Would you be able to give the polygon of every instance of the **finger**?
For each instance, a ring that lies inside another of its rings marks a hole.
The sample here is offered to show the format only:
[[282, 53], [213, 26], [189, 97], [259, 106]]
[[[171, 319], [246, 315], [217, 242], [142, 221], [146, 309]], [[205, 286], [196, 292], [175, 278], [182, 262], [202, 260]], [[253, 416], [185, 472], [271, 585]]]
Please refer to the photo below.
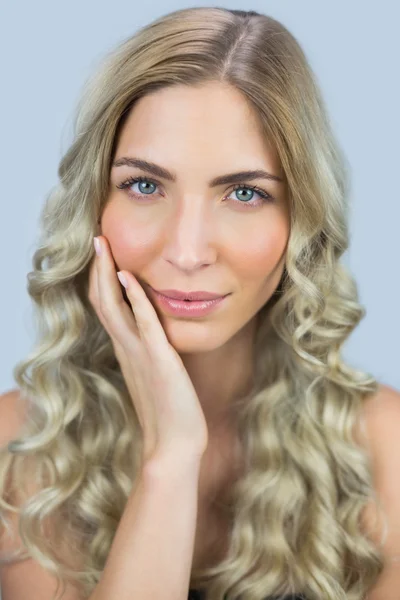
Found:
[[93, 306], [97, 313], [98, 307], [98, 292], [97, 273], [96, 258], [94, 258], [89, 268], [89, 274], [88, 281], [89, 279], [88, 292], [88, 298]]
[[[99, 270], [99, 294], [102, 303], [104, 297], [104, 307], [101, 311], [106, 311], [106, 318], [114, 321], [120, 333], [123, 324], [119, 317], [121, 313], [129, 319], [127, 312], [131, 315], [130, 323], [134, 314], [135, 332], [145, 345], [148, 352], [155, 356], [161, 357], [165, 360], [171, 354], [166, 354], [170, 346], [156, 312], [142, 287], [133, 274], [128, 271], [120, 271], [127, 281], [126, 295], [130, 303], [130, 307], [125, 301], [122, 294], [123, 287], [118, 278], [112, 253], [107, 239], [102, 236], [97, 236], [101, 244], [102, 252], [98, 260]], [[109, 307], [117, 306], [120, 310], [116, 310], [114, 316], [114, 308], [110, 312]], [[104, 279], [100, 278], [104, 272]], [[126, 341], [130, 339], [125, 337]]]
[[121, 274], [125, 276], [127, 282], [126, 295], [131, 305], [127, 305], [122, 294], [123, 287], [117, 276], [114, 259], [107, 239], [99, 235], [102, 249], [101, 255], [98, 259], [98, 276], [99, 294], [102, 313], [114, 329], [114, 334], [123, 346], [133, 351], [139, 351], [143, 350], [137, 342], [141, 341], [148, 353], [156, 358], [166, 361], [171, 355], [168, 351], [170, 346], [156, 312], [142, 287], [133, 274], [128, 271], [122, 271]]
[[[97, 273], [97, 269], [96, 254], [90, 265], [89, 274], [88, 298], [93, 306], [97, 313], [98, 309], [98, 288]], [[125, 288], [121, 288], [123, 296], [125, 302], [129, 304], [129, 301], [127, 297]], [[99, 318], [102, 317], [98, 314]]]
[[99, 310], [98, 293], [98, 287], [97, 266], [96, 259], [95, 257], [90, 266], [89, 270], [89, 274], [88, 281], [89, 279], [88, 290], [88, 298], [98, 317], [101, 321], [103, 323], [101, 314]]
[[101, 255], [96, 257], [96, 266], [97, 272], [96, 276], [98, 291], [98, 310], [101, 315], [108, 333], [116, 339], [118, 343], [127, 348], [129, 346], [131, 350], [137, 349], [139, 342], [139, 333], [135, 318], [131, 308], [125, 301], [123, 297], [121, 285], [118, 279], [115, 266], [108, 243], [104, 237], [100, 236], [98, 238], [101, 245]]
[[110, 337], [117, 359], [120, 360], [121, 356], [123, 353], [121, 344], [112, 336], [108, 328], [107, 323], [102, 314], [99, 305], [98, 277], [98, 272], [96, 260], [96, 257], [95, 257], [90, 267], [89, 278], [89, 284], [88, 297], [102, 326], [106, 330]]
[[120, 272], [127, 284], [126, 288], [126, 292], [134, 313], [140, 336], [149, 352], [154, 356], [162, 357], [164, 360], [168, 359], [170, 346], [156, 311], [147, 296], [143, 288], [133, 274], [125, 270]]

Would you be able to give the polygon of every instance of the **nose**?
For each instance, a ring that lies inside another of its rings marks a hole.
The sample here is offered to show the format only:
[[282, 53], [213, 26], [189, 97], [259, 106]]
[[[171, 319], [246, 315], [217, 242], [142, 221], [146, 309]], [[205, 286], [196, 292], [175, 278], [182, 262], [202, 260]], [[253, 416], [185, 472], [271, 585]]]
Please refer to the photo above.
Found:
[[190, 272], [215, 262], [217, 254], [215, 243], [215, 231], [216, 223], [209, 206], [199, 198], [190, 197], [186, 199], [179, 212], [175, 215], [169, 229], [165, 234], [166, 239], [163, 256], [166, 261], [172, 264], [178, 269], [185, 272]]

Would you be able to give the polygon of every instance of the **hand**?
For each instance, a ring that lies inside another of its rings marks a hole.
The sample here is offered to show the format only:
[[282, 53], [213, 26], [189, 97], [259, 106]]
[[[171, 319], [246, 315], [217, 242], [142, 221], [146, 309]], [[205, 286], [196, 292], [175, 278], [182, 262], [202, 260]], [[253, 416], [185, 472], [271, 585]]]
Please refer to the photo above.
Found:
[[155, 456], [192, 450], [199, 455], [203, 455], [208, 443], [208, 434], [207, 425], [202, 408], [192, 383], [179, 355], [168, 341], [155, 309], [137, 280], [129, 271], [122, 271], [128, 284], [126, 295], [130, 304], [125, 301], [109, 243], [104, 236], [97, 236], [101, 246], [101, 256], [96, 255], [90, 268], [88, 297], [102, 324], [110, 336], [121, 370], [142, 429], [143, 437], [143, 464]]

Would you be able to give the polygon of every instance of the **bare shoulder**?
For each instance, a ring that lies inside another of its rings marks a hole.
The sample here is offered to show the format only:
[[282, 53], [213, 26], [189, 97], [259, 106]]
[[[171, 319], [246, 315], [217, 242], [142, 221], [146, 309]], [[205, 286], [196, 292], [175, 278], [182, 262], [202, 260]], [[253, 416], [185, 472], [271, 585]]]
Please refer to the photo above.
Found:
[[379, 431], [389, 426], [390, 418], [393, 414], [398, 414], [400, 410], [400, 392], [391, 386], [379, 382], [376, 393], [368, 395], [364, 399], [361, 413], [356, 423], [354, 432], [356, 441], [369, 450]]
[[[400, 460], [400, 392], [396, 389], [387, 385], [381, 384], [378, 389], [377, 393], [367, 399], [364, 405], [362, 418], [365, 426], [364, 431], [367, 436], [368, 445], [375, 468], [375, 475], [378, 482], [380, 482], [390, 474], [395, 475], [392, 471], [396, 460]], [[399, 462], [396, 466], [400, 467]]]
[[[0, 563], [0, 575], [2, 600], [23, 600], [27, 598], [34, 600], [51, 600], [55, 594], [57, 582], [54, 576], [29, 557], [21, 562], [15, 562], [8, 565]], [[4, 449], [10, 441], [18, 437], [26, 418], [26, 402], [22, 400], [19, 389], [13, 389], [0, 395], [0, 448]], [[23, 546], [18, 530], [18, 514], [9, 512], [3, 513], [11, 524], [13, 538], [6, 537], [1, 526], [0, 528], [0, 551], [2, 555], [11, 552]], [[68, 586], [62, 600], [82, 600], [82, 596], [74, 586]], [[0, 489], [4, 488], [1, 496], [9, 498], [8, 488], [10, 481], [0, 481]], [[27, 488], [29, 492], [35, 492], [34, 482], [27, 477]], [[12, 497], [12, 504], [19, 506], [19, 499]]]
[[381, 480], [382, 476], [387, 475], [387, 469], [392, 469], [393, 462], [397, 455], [396, 451], [400, 453], [400, 391], [388, 385], [380, 384], [376, 393], [367, 398], [364, 404], [362, 413], [363, 429], [375, 468], [375, 473], [377, 480]]
[[388, 385], [381, 383], [378, 387], [377, 393], [368, 398], [365, 404], [366, 414], [377, 417], [380, 415], [388, 414], [388, 411], [398, 413], [400, 410], [400, 391]]
[[21, 395], [19, 389], [13, 389], [0, 395], [0, 447], [5, 446], [8, 442], [17, 437], [25, 420], [26, 414], [26, 402], [21, 399]]
[[366, 399], [363, 409], [364, 430], [371, 459], [374, 490], [383, 508], [386, 524], [383, 520], [382, 515], [373, 501], [367, 505], [363, 515], [363, 522], [369, 534], [370, 539], [380, 547], [383, 555], [385, 566], [376, 585], [368, 597], [369, 600], [389, 600], [396, 597], [400, 588], [400, 436], [400, 391], [390, 386], [381, 383], [376, 393]]

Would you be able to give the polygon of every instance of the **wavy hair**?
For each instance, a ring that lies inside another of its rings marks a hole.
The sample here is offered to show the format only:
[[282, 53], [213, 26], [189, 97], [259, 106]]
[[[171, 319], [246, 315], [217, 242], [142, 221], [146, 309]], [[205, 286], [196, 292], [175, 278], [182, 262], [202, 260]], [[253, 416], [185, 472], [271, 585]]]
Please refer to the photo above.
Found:
[[[1, 526], [8, 531], [7, 510], [19, 514], [19, 530], [25, 549], [3, 557], [3, 563], [31, 557], [55, 575], [60, 586], [72, 581], [88, 597], [100, 579], [118, 524], [140, 467], [142, 438], [140, 426], [110, 340], [88, 299], [88, 274], [93, 255], [93, 239], [109, 193], [109, 174], [118, 138], [128, 113], [138, 99], [159, 89], [177, 85], [200, 86], [209, 82], [225, 83], [239, 90], [258, 116], [261, 132], [276, 147], [288, 184], [291, 226], [284, 273], [274, 294], [256, 315], [255, 374], [252, 391], [237, 404], [240, 439], [245, 457], [245, 472], [233, 486], [229, 506], [232, 523], [227, 556], [214, 567], [192, 572], [191, 586], [205, 589], [209, 600], [242, 597], [252, 600], [298, 592], [309, 599], [361, 600], [383, 571], [383, 556], [361, 524], [361, 512], [372, 499], [379, 504], [372, 483], [371, 458], [368, 450], [359, 444], [354, 434], [365, 400], [379, 388], [376, 379], [347, 365], [341, 355], [343, 344], [367, 312], [359, 302], [356, 282], [339, 260], [349, 246], [349, 167], [333, 133], [315, 76], [294, 36], [279, 22], [264, 14], [216, 7], [194, 7], [165, 14], [118, 44], [86, 82], [75, 112], [73, 141], [59, 163], [59, 182], [48, 195], [40, 217], [41, 234], [28, 277], [28, 293], [36, 305], [37, 339], [33, 352], [14, 367], [13, 376], [26, 403], [28, 416], [21, 435], [0, 450], [0, 488]], [[68, 561], [61, 549], [66, 538], [80, 568]], [[36, 487], [27, 494], [27, 464]], [[16, 490], [24, 489], [23, 502], [16, 503]]]

